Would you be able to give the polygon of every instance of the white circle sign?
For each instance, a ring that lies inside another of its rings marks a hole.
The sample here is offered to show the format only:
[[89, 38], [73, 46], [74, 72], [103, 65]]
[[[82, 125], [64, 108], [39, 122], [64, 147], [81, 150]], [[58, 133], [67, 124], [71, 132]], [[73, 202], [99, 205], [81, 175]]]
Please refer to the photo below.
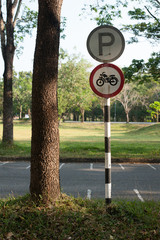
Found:
[[122, 90], [124, 83], [124, 76], [120, 68], [119, 68], [115, 65], [107, 63], [106, 63], [98, 65], [91, 73], [90, 78], [90, 84], [92, 91], [98, 95], [98, 96], [106, 98], [114, 97], [116, 95]]
[[116, 28], [112, 26], [106, 25], [102, 26], [100, 26], [94, 29], [89, 35], [87, 41], [87, 48], [90, 55], [96, 60], [100, 62], [112, 62], [119, 58], [122, 54], [124, 50], [125, 45], [125, 41], [123, 36], [121, 32]]

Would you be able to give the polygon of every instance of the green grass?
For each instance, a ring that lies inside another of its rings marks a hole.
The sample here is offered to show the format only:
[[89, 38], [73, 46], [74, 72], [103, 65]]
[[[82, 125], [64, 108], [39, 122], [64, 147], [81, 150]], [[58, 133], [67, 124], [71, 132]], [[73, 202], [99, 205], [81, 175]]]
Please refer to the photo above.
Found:
[[27, 195], [16, 199], [4, 200], [0, 200], [0, 239], [12, 239], [31, 240], [36, 239], [41, 240], [67, 240], [71, 239], [78, 240], [112, 240], [110, 239], [119, 240], [135, 240], [160, 239], [160, 202], [147, 202], [143, 203], [139, 201], [116, 201], [114, 202], [106, 208], [105, 204], [103, 200], [84, 200], [78, 197], [77, 199], [64, 195], [52, 205], [47, 207], [42, 204], [37, 204], [31, 200], [29, 195]]
[[[133, 124], [112, 124], [111, 129], [111, 144], [112, 158], [125, 160], [126, 159], [136, 160], [147, 159], [160, 159], [160, 147], [159, 149], [160, 141], [160, 124], [151, 125]], [[60, 130], [61, 136], [61, 142], [60, 146], [61, 152], [61, 157], [72, 158], [93, 158], [95, 159], [104, 158], [104, 128], [103, 124], [91, 124], [87, 123], [83, 124], [79, 123], [72, 124], [66, 123], [61, 126]]]
[[[111, 143], [112, 159], [118, 159], [122, 160], [128, 159], [137, 161], [143, 159], [160, 159], [160, 124], [149, 125], [137, 124], [111, 124]], [[104, 159], [104, 123], [60, 123], [60, 157], [69, 159], [70, 158], [85, 158]], [[31, 126], [30, 122], [26, 121], [24, 122], [16, 121], [14, 125], [14, 145], [10, 148], [6, 148], [4, 145], [0, 144], [0, 156], [6, 156], [25, 157], [30, 156], [31, 138]], [[0, 125], [0, 134], [2, 131], [2, 122]], [[2, 133], [0, 136], [2, 139]]]

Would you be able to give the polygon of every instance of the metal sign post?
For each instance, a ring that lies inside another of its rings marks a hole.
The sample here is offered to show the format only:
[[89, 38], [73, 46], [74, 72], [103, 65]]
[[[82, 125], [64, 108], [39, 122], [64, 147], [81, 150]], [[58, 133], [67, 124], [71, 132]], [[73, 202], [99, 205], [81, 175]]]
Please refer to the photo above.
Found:
[[109, 63], [104, 63], [106, 64], [102, 64], [98, 65], [95, 69], [94, 68], [90, 75], [90, 84], [91, 88], [95, 94], [96, 93], [99, 96], [104, 98], [104, 118], [105, 140], [105, 198], [106, 204], [110, 204], [111, 202], [111, 142], [111, 138], [110, 140], [111, 134], [110, 112], [110, 97], [112, 97], [116, 95], [122, 90], [124, 83], [124, 76], [122, 72], [118, 67], [114, 65]]
[[110, 204], [111, 202], [111, 138], [110, 140], [111, 135], [111, 131], [110, 114], [110, 98], [105, 98], [104, 101], [104, 120], [105, 138], [105, 198], [106, 204]]
[[108, 25], [104, 25], [96, 28], [89, 34], [87, 41], [87, 48], [90, 55], [99, 62], [103, 62], [103, 64], [99, 65], [91, 72], [90, 79], [90, 86], [94, 93], [101, 97], [105, 98], [104, 105], [104, 117], [105, 139], [105, 198], [106, 204], [111, 204], [111, 138], [110, 109], [110, 98], [115, 96], [122, 90], [124, 83], [124, 76], [122, 72], [118, 67], [114, 65], [109, 63], [110, 62], [114, 61], [119, 58], [122, 54], [124, 50], [125, 45], [125, 41], [123, 36], [121, 32], [116, 28]]

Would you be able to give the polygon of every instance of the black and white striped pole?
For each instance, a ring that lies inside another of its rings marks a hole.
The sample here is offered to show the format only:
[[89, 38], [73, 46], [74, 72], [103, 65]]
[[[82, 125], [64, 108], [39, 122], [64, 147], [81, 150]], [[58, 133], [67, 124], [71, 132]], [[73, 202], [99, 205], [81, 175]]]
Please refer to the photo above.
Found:
[[111, 142], [110, 111], [110, 98], [115, 96], [122, 90], [124, 83], [124, 76], [121, 70], [116, 66], [109, 63], [114, 61], [119, 58], [122, 54], [124, 50], [125, 46], [125, 40], [121, 32], [116, 28], [112, 26], [108, 25], [103, 25], [105, 26], [100, 26], [92, 30], [89, 35], [87, 39], [87, 48], [90, 55], [96, 60], [103, 63], [94, 68], [90, 76], [90, 84], [91, 88], [95, 94], [105, 99], [104, 108], [104, 114], [105, 136], [105, 197], [106, 205], [111, 203], [111, 145], [110, 140]]
[[104, 120], [105, 138], [105, 199], [106, 205], [110, 204], [111, 202], [111, 131], [110, 114], [110, 98], [105, 98], [104, 101]]
[[108, 63], [98, 65], [91, 73], [90, 78], [90, 84], [91, 88], [95, 94], [96, 93], [99, 96], [104, 98], [104, 118], [105, 140], [105, 191], [105, 199], [106, 205], [110, 204], [111, 202], [111, 132], [110, 111], [110, 98], [115, 96], [116, 95], [122, 90], [124, 83], [124, 76], [121, 70], [116, 66], [112, 64]]

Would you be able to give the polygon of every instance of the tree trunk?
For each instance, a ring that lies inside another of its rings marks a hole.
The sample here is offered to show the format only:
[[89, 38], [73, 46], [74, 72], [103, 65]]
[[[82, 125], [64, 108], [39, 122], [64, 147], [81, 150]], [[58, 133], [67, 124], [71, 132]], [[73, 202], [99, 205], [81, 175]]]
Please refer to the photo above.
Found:
[[19, 119], [22, 119], [22, 105], [20, 105], [20, 110], [19, 108], [20, 112], [19, 115]]
[[9, 145], [13, 143], [13, 109], [12, 90], [12, 86], [13, 66], [13, 61], [15, 49], [14, 44], [14, 29], [12, 19], [13, 21], [12, 2], [13, 1], [8, 1], [7, 10], [7, 22], [6, 27], [7, 39], [7, 43], [5, 47], [4, 48], [4, 44], [2, 44], [2, 53], [5, 65], [4, 68], [4, 75], [3, 73], [4, 81], [4, 85], [3, 104], [3, 137], [2, 139], [3, 143], [7, 144]]
[[157, 124], [159, 121], [159, 114], [157, 110]]
[[128, 124], [129, 122], [129, 114], [130, 113], [126, 112], [126, 118]]
[[[2, 138], [3, 143], [8, 144], [6, 145], [11, 145], [13, 142], [13, 109], [12, 92], [12, 72], [11, 68], [6, 68], [5, 66], [4, 79], [4, 85], [3, 102], [3, 140]], [[8, 64], [11, 65], [12, 65], [12, 63]]]
[[31, 119], [31, 112], [29, 107], [28, 112], [29, 119]]
[[57, 95], [58, 61], [59, 45], [60, 23], [60, 16], [62, 0], [39, 0], [39, 8], [38, 25], [36, 45], [34, 60], [33, 78], [32, 95], [32, 133], [31, 156], [31, 175], [30, 190], [32, 197], [36, 197], [36, 200], [41, 195], [45, 203], [56, 200], [60, 195], [59, 172], [59, 139], [58, 118]]
[[84, 116], [85, 110], [83, 109], [81, 109], [81, 121], [83, 124], [84, 120]]

